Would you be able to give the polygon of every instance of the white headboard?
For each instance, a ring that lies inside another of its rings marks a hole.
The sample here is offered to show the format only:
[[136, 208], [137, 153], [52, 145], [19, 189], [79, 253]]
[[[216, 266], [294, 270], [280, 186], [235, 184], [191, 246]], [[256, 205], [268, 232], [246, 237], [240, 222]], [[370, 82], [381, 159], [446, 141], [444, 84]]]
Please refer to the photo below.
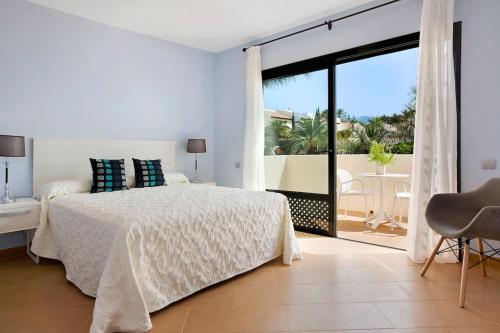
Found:
[[175, 141], [129, 140], [98, 140], [76, 139], [57, 139], [33, 138], [33, 194], [37, 193], [40, 186], [53, 181], [85, 178], [92, 179], [92, 171], [89, 158], [120, 159], [125, 159], [126, 176], [134, 176], [132, 158], [145, 159], [162, 159], [163, 172], [173, 172], [175, 168]]

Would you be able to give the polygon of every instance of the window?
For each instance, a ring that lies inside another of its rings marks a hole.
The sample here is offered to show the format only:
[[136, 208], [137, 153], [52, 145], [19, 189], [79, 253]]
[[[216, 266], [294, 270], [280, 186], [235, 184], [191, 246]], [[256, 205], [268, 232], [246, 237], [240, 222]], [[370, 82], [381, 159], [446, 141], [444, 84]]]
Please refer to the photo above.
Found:
[[265, 146], [266, 184], [268, 189], [281, 190], [299, 192], [328, 193], [328, 70], [325, 69], [306, 73], [264, 80], [265, 128]]

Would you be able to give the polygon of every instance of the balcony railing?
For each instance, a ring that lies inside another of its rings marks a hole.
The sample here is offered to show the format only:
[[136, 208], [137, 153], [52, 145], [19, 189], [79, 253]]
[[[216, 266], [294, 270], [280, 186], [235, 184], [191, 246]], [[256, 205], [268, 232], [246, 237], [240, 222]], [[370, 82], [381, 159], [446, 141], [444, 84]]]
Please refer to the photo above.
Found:
[[[335, 212], [335, 204], [328, 197], [328, 155], [278, 155], [276, 156], [265, 156], [266, 188], [287, 195], [292, 209], [292, 217], [294, 221], [294, 225], [300, 229], [310, 229], [322, 234], [326, 233], [333, 234], [332, 230], [328, 231], [332, 226], [331, 218]], [[359, 175], [364, 172], [375, 172], [375, 164], [370, 163], [367, 155], [357, 155], [337, 155], [337, 169], [343, 169], [349, 172], [353, 177], [363, 180], [366, 186], [373, 189], [375, 193], [378, 193], [375, 182]], [[393, 165], [387, 166], [387, 172], [411, 174], [412, 160], [413, 155], [396, 155], [396, 159]], [[384, 200], [387, 211], [392, 211], [392, 207], [394, 195], [393, 188], [398, 179], [387, 179]], [[364, 212], [364, 203], [362, 197], [351, 197], [349, 203], [349, 211]], [[341, 202], [340, 208], [344, 208], [345, 202]], [[370, 201], [370, 209], [375, 209]], [[402, 215], [406, 217], [407, 208]], [[329, 216], [324, 214], [330, 212]]]

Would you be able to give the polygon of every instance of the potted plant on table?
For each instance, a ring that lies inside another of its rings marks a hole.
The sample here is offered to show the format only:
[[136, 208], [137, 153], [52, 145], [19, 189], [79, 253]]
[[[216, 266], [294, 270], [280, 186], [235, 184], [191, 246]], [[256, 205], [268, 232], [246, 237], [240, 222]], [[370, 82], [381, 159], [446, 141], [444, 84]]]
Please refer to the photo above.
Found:
[[391, 153], [385, 152], [385, 144], [379, 143], [373, 141], [370, 148], [369, 154], [369, 158], [370, 158], [369, 162], [376, 162], [376, 174], [385, 174], [386, 170], [386, 166], [394, 163], [395, 159], [395, 155]]

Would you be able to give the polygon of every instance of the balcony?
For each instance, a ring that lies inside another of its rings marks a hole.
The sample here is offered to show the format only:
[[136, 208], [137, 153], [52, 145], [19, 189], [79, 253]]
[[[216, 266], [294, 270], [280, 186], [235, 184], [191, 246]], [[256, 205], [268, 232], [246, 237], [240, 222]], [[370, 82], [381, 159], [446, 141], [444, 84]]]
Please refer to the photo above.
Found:
[[[328, 155], [277, 155], [275, 156], [265, 156], [266, 188], [274, 190], [324, 194], [328, 194]], [[383, 224], [374, 230], [365, 224], [363, 197], [350, 197], [349, 202], [349, 209], [344, 216], [344, 210], [346, 202], [344, 198], [337, 209], [337, 237], [392, 247], [406, 249], [406, 228], [408, 208], [408, 202], [403, 202], [402, 217], [403, 228], [394, 228], [392, 231], [388, 224]], [[363, 154], [347, 155], [338, 155], [337, 156], [337, 169], [347, 170], [355, 178], [361, 179], [367, 187], [372, 189], [378, 195], [378, 184], [371, 179], [362, 177], [359, 173], [375, 172], [375, 164], [368, 162], [368, 156]], [[409, 154], [396, 155], [395, 163], [387, 167], [387, 173], [396, 173], [411, 174], [412, 160], [413, 155]], [[394, 191], [394, 184], [402, 179], [386, 179], [384, 196], [385, 210], [391, 213], [393, 212]], [[368, 204], [370, 212], [375, 212], [374, 202], [369, 197]], [[408, 177], [405, 181], [409, 182]]]

